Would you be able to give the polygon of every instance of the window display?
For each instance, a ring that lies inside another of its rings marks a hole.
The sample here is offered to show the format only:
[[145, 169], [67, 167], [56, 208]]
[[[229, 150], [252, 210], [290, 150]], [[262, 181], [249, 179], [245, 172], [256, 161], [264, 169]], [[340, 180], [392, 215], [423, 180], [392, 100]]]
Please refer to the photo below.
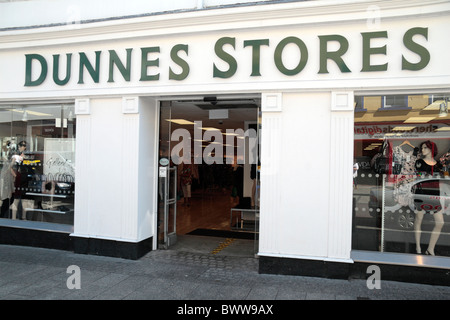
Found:
[[73, 225], [75, 173], [75, 139], [76, 125], [73, 104], [43, 104], [37, 105], [4, 106], [0, 107], [0, 128], [1, 156], [0, 187], [1, 207], [0, 218], [18, 220], [34, 221]]
[[353, 219], [354, 223], [352, 247], [356, 250], [363, 250], [417, 254], [436, 256], [450, 256], [450, 119], [448, 112], [449, 94], [437, 94], [370, 96], [359, 96], [355, 98], [354, 155], [359, 170], [354, 185], [353, 197], [354, 205]]

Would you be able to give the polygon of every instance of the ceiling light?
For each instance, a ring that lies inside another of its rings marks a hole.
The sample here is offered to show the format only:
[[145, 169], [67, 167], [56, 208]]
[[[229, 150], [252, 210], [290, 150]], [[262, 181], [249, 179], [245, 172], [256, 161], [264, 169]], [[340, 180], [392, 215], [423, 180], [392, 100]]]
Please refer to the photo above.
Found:
[[29, 110], [24, 111], [23, 109], [7, 109], [6, 110], [15, 112], [19, 113], [23, 113], [26, 112], [27, 114], [27, 115], [44, 116], [52, 116], [52, 114], [49, 114], [35, 111]]
[[193, 125], [194, 123], [190, 121], [183, 119], [167, 119], [165, 120], [171, 122], [181, 125]]

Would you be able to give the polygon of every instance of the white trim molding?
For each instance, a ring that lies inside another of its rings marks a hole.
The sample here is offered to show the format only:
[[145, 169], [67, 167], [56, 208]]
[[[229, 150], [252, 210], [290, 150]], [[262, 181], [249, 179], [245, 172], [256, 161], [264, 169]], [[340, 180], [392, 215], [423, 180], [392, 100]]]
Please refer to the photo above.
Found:
[[89, 115], [90, 113], [90, 99], [85, 98], [83, 99], [75, 99], [75, 114], [78, 115]]
[[282, 110], [282, 93], [263, 93], [262, 96], [261, 107], [261, 111], [264, 112], [281, 112]]
[[332, 96], [331, 111], [352, 111], [354, 107], [354, 95], [353, 91], [332, 91]]
[[136, 97], [123, 97], [122, 100], [122, 112], [125, 114], [135, 114], [139, 113], [139, 99], [136, 95]]
[[[55, 41], [59, 44], [71, 44], [83, 42], [98, 42], [100, 36], [102, 41], [119, 39], [144, 37], [178, 35], [208, 31], [223, 31], [230, 32], [234, 30], [282, 26], [328, 24], [334, 23], [369, 22], [373, 21], [373, 8], [380, 13], [382, 21], [390, 19], [397, 19], [400, 15], [403, 19], [427, 16], [430, 18], [450, 11], [450, 3], [446, 0], [412, 0], [408, 1], [400, 0], [387, 1], [383, 0], [344, 0], [334, 1], [317, 1], [284, 2], [252, 6], [241, 6], [203, 10], [205, 9], [167, 14], [160, 14], [136, 16], [131, 16], [126, 19], [119, 17], [115, 19], [95, 19], [91, 22], [83, 21], [75, 25], [71, 23], [37, 26], [26, 28], [14, 28], [1, 31], [0, 40], [0, 49], [24, 48], [49, 45], [53, 45]], [[29, 5], [37, 5], [30, 1]], [[23, 25], [28, 25], [24, 20]]]

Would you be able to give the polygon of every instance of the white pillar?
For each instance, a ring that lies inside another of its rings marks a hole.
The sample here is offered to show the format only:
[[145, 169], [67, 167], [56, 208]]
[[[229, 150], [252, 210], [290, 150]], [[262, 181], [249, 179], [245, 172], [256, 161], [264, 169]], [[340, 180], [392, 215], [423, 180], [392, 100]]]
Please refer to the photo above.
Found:
[[[75, 216], [73, 237], [77, 242], [76, 252], [96, 252], [103, 250], [112, 255], [116, 250], [119, 256], [137, 257], [155, 243], [156, 228], [157, 198], [157, 174], [158, 118], [159, 112], [157, 100], [135, 97], [124, 97], [122, 98], [100, 98], [88, 100], [80, 99], [76, 101], [77, 122]], [[127, 246], [119, 245], [126, 242]]]
[[280, 251], [278, 240], [279, 238], [279, 232], [282, 232], [283, 226], [279, 224], [279, 220], [276, 213], [281, 209], [281, 198], [279, 194], [283, 182], [280, 178], [280, 174], [279, 170], [282, 165], [282, 145], [283, 135], [281, 114], [282, 108], [282, 93], [264, 93], [262, 96], [262, 104], [261, 108], [262, 114], [261, 146], [261, 170], [260, 183], [261, 187], [260, 192], [260, 228], [259, 251], [263, 253], [279, 253]]
[[332, 92], [331, 118], [330, 169], [329, 202], [328, 235], [328, 259], [350, 261], [352, 222], [352, 174], [354, 143], [353, 137], [354, 119], [354, 103], [353, 92]]
[[91, 132], [90, 99], [76, 99], [75, 104], [76, 124], [77, 128], [76, 137], [76, 151], [75, 155], [76, 159], [75, 186], [75, 203], [74, 226], [74, 234], [89, 234], [89, 219], [90, 185], [89, 178], [90, 162], [89, 155], [91, 148], [90, 140]]

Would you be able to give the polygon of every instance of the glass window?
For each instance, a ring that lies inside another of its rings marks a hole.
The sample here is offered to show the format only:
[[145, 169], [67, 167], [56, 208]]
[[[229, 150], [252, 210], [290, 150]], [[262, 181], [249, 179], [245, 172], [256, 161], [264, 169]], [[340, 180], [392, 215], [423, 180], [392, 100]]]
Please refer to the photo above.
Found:
[[450, 117], [448, 113], [449, 94], [416, 94], [412, 95], [361, 96], [355, 97], [354, 154], [354, 183], [353, 190], [354, 212], [353, 249], [357, 250], [450, 256], [450, 181], [449, 177], [450, 163]]
[[23, 105], [1, 106], [0, 111], [1, 174], [0, 179], [1, 212], [0, 217], [6, 219], [22, 220], [73, 225], [74, 211], [75, 155], [76, 122], [73, 104], [43, 104], [41, 105]]

